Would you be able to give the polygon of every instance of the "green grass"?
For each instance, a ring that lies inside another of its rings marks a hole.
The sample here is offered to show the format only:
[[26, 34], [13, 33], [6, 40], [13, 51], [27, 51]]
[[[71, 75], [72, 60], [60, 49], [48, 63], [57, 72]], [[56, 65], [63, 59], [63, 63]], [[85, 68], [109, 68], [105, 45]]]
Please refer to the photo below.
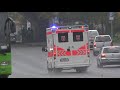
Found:
[[116, 37], [114, 37], [113, 40], [114, 43], [120, 43], [120, 38]]
[[2, 74], [7, 75], [8, 75], [12, 73], [12, 69], [11, 60], [11, 53], [6, 53], [6, 55], [0, 54], [0, 63], [4, 61], [10, 62], [9, 65], [5, 66], [1, 66], [0, 64], [0, 75], [4, 75]]

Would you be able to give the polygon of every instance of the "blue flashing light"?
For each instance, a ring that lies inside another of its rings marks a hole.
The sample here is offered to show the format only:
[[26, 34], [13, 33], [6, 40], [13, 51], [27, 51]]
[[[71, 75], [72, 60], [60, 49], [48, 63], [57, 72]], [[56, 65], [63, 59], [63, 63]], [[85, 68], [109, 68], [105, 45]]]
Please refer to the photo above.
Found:
[[50, 27], [54, 29], [58, 27], [55, 26]]
[[52, 26], [51, 28], [53, 33], [54, 32], [58, 29], [56, 26]]

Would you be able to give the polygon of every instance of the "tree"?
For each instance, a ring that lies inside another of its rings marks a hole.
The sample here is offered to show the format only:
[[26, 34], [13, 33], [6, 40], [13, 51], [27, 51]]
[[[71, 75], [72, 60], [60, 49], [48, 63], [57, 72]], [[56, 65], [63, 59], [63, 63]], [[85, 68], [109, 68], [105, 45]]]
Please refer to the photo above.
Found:
[[[25, 24], [27, 19], [28, 20], [32, 23], [32, 27], [34, 35], [34, 41], [39, 42], [37, 41], [41, 42], [39, 41], [45, 41], [46, 39], [45, 32], [46, 34], [46, 28], [49, 27], [49, 21], [53, 18], [57, 16], [58, 18], [59, 16], [60, 21], [60, 25], [72, 25], [77, 21], [81, 23], [79, 24], [85, 24], [85, 23], [89, 25], [90, 27], [90, 29], [95, 29], [95, 25], [96, 26], [100, 24], [102, 25], [102, 28], [98, 29], [105, 33], [110, 33], [110, 28], [108, 16], [108, 12], [15, 12], [13, 13], [12, 13], [14, 17], [15, 18], [23, 23], [24, 22]], [[116, 32], [120, 27], [119, 22], [120, 24], [120, 13], [117, 13], [116, 18], [114, 22], [114, 28]], [[105, 26], [105, 30], [104, 28]]]

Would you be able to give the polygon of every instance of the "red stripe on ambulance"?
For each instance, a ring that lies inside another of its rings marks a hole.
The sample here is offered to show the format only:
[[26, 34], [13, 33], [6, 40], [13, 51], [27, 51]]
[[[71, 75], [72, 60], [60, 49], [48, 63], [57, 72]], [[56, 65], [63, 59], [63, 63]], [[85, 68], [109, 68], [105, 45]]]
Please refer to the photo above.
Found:
[[72, 54], [73, 56], [80, 55], [86, 55], [87, 53], [86, 54], [87, 49], [86, 51], [86, 45], [84, 45], [79, 48], [77, 49], [79, 50], [72, 50]]
[[71, 30], [71, 32], [84, 32], [84, 30]]
[[59, 33], [67, 33], [65, 32], [69, 33], [71, 31], [69, 30], [58, 30], [56, 31], [57, 35]]
[[53, 52], [48, 52], [48, 57], [53, 57]]
[[[57, 46], [57, 55], [60, 56], [71, 56], [82, 55], [86, 55], [87, 53], [86, 54], [87, 50], [86, 45], [81, 46], [83, 47], [78, 48], [78, 50], [66, 51], [66, 50], [62, 48]], [[71, 55], [71, 53], [72, 53], [72, 54]]]
[[52, 32], [47, 32], [46, 35], [48, 35], [52, 34]]
[[84, 45], [82, 46], [77, 50], [83, 49], [86, 49], [86, 45]]
[[57, 46], [57, 52], [58, 56], [71, 56], [71, 52], [70, 51], [66, 51], [66, 50], [62, 48]]

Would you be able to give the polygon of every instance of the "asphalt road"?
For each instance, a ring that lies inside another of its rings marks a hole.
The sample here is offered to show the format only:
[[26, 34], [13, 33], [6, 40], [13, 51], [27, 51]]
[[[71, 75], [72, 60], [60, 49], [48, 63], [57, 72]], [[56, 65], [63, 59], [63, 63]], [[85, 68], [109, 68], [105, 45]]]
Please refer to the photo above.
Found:
[[103, 68], [97, 68], [96, 56], [95, 58], [92, 54], [92, 50], [91, 53], [90, 59], [91, 61], [91, 65], [88, 69], [87, 72], [79, 73], [78, 73], [74, 70], [64, 70], [60, 73], [55, 73], [49, 74], [47, 70], [47, 62], [46, 64], [47, 53], [41, 51], [41, 47], [34, 47], [30, 46], [32, 47], [28, 47], [22, 46], [24, 47], [18, 47], [12, 46], [12, 57], [13, 71], [12, 75], [9, 76], [9, 78], [120, 78], [120, 65], [118, 66], [106, 66]]

